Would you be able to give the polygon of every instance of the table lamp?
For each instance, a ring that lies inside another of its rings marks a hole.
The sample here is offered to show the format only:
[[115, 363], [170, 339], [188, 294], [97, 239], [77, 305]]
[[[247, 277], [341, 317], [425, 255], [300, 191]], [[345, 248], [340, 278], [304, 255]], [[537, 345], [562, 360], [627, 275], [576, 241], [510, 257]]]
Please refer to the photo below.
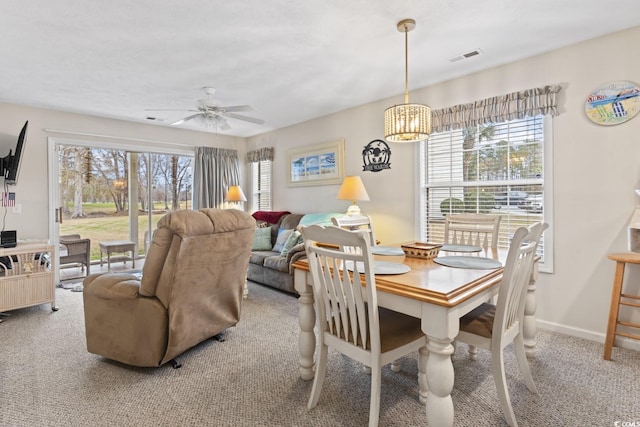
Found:
[[361, 179], [360, 176], [346, 176], [337, 195], [337, 199], [344, 200], [348, 200], [352, 201], [352, 205], [349, 206], [346, 215], [351, 216], [357, 216], [361, 215], [361, 209], [356, 205], [356, 201], [369, 201], [370, 199]]
[[234, 186], [230, 186], [225, 197], [225, 201], [230, 202], [234, 202], [234, 206], [238, 209], [240, 209], [240, 202], [248, 201], [245, 196], [241, 187], [237, 185], [232, 185]]

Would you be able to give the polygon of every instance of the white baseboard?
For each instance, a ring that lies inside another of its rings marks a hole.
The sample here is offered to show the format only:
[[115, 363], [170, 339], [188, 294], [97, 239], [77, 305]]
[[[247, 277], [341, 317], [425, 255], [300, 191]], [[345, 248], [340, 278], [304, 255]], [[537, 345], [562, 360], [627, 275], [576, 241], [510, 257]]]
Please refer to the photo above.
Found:
[[[576, 337], [603, 344], [605, 340], [606, 334], [567, 326], [545, 321], [537, 320], [536, 324], [539, 328], [556, 332], [571, 336]], [[640, 351], [640, 340], [635, 340], [623, 337], [616, 337], [615, 346], [618, 347], [638, 351]]]

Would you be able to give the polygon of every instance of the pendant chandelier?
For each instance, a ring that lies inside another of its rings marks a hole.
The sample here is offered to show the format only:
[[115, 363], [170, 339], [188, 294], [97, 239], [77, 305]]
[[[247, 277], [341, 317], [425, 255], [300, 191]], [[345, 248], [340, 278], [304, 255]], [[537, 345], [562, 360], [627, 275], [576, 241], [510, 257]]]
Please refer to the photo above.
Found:
[[409, 103], [408, 89], [408, 32], [414, 29], [416, 24], [414, 19], [405, 19], [398, 22], [397, 27], [398, 31], [405, 33], [405, 91], [404, 104], [395, 105], [386, 109], [385, 114], [384, 133], [386, 141], [399, 143], [410, 142], [416, 142], [426, 140], [431, 132], [431, 115], [429, 106], [421, 104], [413, 104]]

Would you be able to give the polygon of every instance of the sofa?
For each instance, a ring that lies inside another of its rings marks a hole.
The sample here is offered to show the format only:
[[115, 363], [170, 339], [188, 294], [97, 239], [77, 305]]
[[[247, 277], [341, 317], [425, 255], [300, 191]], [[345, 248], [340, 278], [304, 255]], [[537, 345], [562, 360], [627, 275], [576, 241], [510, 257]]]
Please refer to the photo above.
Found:
[[141, 367], [155, 367], [171, 362], [175, 367], [179, 366], [175, 358], [190, 348], [221, 333], [238, 322], [240, 318], [242, 296], [249, 254], [254, 234], [255, 220], [247, 213], [237, 210], [200, 209], [175, 211], [167, 214], [160, 219], [154, 232], [141, 277], [132, 274], [110, 273], [91, 275], [84, 280], [84, 311], [87, 351], [129, 365]]
[[293, 283], [293, 263], [302, 258], [306, 257], [302, 238], [296, 229], [300, 225], [310, 225], [314, 224], [331, 225], [331, 217], [340, 216], [344, 213], [320, 213], [300, 214], [283, 211], [274, 212], [266, 211], [257, 211], [252, 214], [257, 223], [247, 274], [247, 279], [257, 283], [265, 285], [290, 293], [298, 295]]

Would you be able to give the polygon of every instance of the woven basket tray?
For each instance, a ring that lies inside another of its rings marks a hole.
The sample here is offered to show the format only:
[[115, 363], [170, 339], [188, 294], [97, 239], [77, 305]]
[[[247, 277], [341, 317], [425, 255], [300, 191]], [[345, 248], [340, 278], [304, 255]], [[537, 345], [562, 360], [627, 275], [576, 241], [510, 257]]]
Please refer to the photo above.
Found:
[[438, 254], [442, 246], [441, 244], [426, 243], [420, 242], [415, 242], [409, 244], [401, 245], [401, 247], [407, 257], [412, 257], [416, 258], [429, 259], [435, 258]]

